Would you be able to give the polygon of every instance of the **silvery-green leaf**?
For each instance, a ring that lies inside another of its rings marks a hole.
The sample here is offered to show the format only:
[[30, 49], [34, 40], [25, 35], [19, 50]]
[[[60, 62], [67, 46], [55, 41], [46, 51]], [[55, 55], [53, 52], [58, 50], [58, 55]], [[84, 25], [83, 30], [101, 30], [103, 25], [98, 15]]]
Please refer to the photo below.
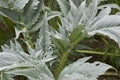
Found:
[[41, 27], [44, 23], [44, 19], [42, 15], [41, 16], [40, 15], [38, 19], [35, 23], [35, 24], [32, 25], [29, 30], [30, 32], [34, 32], [41, 28]]
[[65, 0], [57, 0], [58, 3], [63, 14], [65, 17], [67, 15], [70, 9], [70, 7], [69, 3]]
[[43, 5], [41, 4], [43, 4], [42, 0], [29, 0], [29, 2], [25, 5], [24, 10], [24, 18], [25, 16], [24, 20], [25, 18], [24, 22], [26, 25], [30, 27], [34, 24], [36, 24], [34, 23], [38, 20], [40, 13], [41, 10]]
[[10, 19], [15, 22], [20, 22], [20, 17], [18, 13], [14, 10], [10, 10], [9, 8], [0, 7], [0, 13], [1, 15], [6, 17]]
[[29, 0], [19, 0], [21, 1], [15, 0], [10, 1], [14, 3], [14, 8], [17, 8], [22, 10], [25, 6], [26, 4]]
[[79, 24], [80, 26], [83, 19], [82, 16], [83, 18], [83, 12], [86, 6], [86, 2], [85, 1], [81, 3], [81, 5], [77, 8], [71, 0], [70, 2], [70, 9], [68, 13], [68, 15], [63, 18], [62, 17], [60, 18], [62, 23], [62, 27], [66, 27], [67, 32], [68, 31], [72, 31], [75, 27], [77, 27]]
[[0, 0], [0, 6], [2, 6], [6, 8], [17, 9], [18, 9], [22, 10], [28, 1], [29, 0], [19, 0], [21, 1], [15, 0]]
[[81, 75], [77, 73], [73, 73], [71, 74], [66, 74], [63, 79], [58, 79], [61, 80], [98, 80], [95, 78], [88, 78], [83, 75]]
[[120, 21], [120, 16], [114, 15], [107, 15], [102, 17], [100, 18], [102, 19], [100, 19], [93, 24], [91, 25], [93, 26], [89, 26], [90, 29], [89, 30], [90, 32], [101, 29], [106, 28], [110, 28], [114, 26], [119, 26], [120, 24], [119, 19]]
[[86, 22], [87, 22], [96, 16], [97, 12], [97, 7], [99, 3], [99, 0], [94, 0], [88, 5], [89, 6], [85, 8], [83, 15], [84, 19], [84, 23], [86, 24]]
[[5, 2], [4, 0], [0, 0], [0, 6], [6, 7], [7, 9], [8, 5], [7, 3], [6, 5], [7, 1]]
[[50, 35], [49, 34], [50, 28], [47, 22], [47, 12], [44, 17], [44, 22], [41, 28], [40, 27], [39, 39], [37, 40], [41, 39], [39, 40], [43, 40], [42, 41], [39, 46], [39, 48], [40, 46], [42, 50], [43, 48], [43, 51], [47, 51], [49, 49], [51, 41], [50, 43]]
[[22, 75], [26, 76], [29, 80], [54, 80], [52, 73], [50, 71], [45, 64], [39, 64], [41, 65], [37, 65], [31, 68], [25, 69], [16, 70], [12, 71], [7, 71], [7, 73], [12, 74], [18, 75]]
[[[120, 19], [119, 15], [110, 15], [110, 14], [112, 10], [112, 8], [114, 8], [120, 10], [120, 7], [118, 5], [114, 4], [107, 4], [99, 6], [99, 2], [100, 4], [101, 0], [95, 0], [91, 1], [91, 2], [88, 6], [86, 3], [86, 1], [85, 1], [79, 6], [78, 7], [76, 10], [75, 7], [74, 3], [70, 0], [69, 1], [71, 4], [72, 2], [72, 6], [70, 3], [70, 7], [71, 5], [69, 12], [68, 10], [68, 15], [64, 17], [60, 17], [62, 24], [61, 26], [66, 29], [66, 30], [72, 32], [70, 31], [74, 30], [75, 27], [81, 24], [85, 25], [85, 28], [91, 36], [91, 34], [94, 35], [96, 33], [100, 33], [108, 36], [116, 41], [120, 46], [119, 41], [119, 36], [118, 38], [119, 33], [118, 35], [119, 32], [115, 32], [119, 30], [117, 30], [120, 24]], [[72, 14], [73, 11], [76, 14]]]
[[19, 44], [16, 40], [14, 44], [11, 40], [10, 45], [11, 46], [5, 45], [2, 46], [3, 52], [0, 52], [0, 61], [1, 59], [0, 65], [0, 69], [5, 69], [14, 64], [20, 61], [20, 62], [23, 61], [24, 62], [25, 61], [29, 61], [30, 60], [29, 57], [30, 59], [29, 55], [24, 52], [20, 44]]
[[[70, 2], [70, 10], [68, 14], [68, 20], [70, 20], [71, 23], [76, 23], [74, 22], [75, 21], [75, 19], [74, 19], [76, 17], [77, 8], [76, 5], [71, 0], [68, 1]], [[73, 26], [77, 26], [73, 24]], [[77, 20], [76, 20], [77, 21]]]
[[99, 16], [100, 17], [101, 16], [102, 17], [106, 15], [109, 15], [111, 12], [111, 8], [109, 7], [107, 7], [103, 9], [98, 13], [97, 18]]
[[52, 46], [50, 34], [50, 26], [48, 25], [47, 18], [47, 14], [46, 12], [43, 18], [42, 17], [42, 21], [39, 26], [38, 24], [39, 27], [40, 25], [40, 31], [37, 39], [35, 45], [35, 49], [30, 48], [30, 47], [28, 44], [28, 48], [30, 55], [31, 56], [38, 59], [44, 61], [42, 62], [47, 62], [55, 58], [56, 57], [52, 55], [53, 53], [52, 47], [50, 46]]
[[119, 20], [120, 22], [120, 16], [116, 15], [108, 15], [110, 16], [105, 16], [95, 22], [94, 23], [94, 24], [87, 26], [91, 29], [88, 30], [90, 35], [94, 35], [96, 33], [100, 33], [108, 36], [112, 39], [114, 39], [117, 43], [118, 41], [118, 43], [120, 46], [119, 42], [120, 44], [119, 38], [119, 34], [120, 26], [119, 28], [120, 24]]
[[114, 8], [120, 10], [120, 9], [119, 5], [115, 4], [107, 4], [99, 6], [98, 5], [98, 9], [104, 9], [106, 7]]
[[[29, 32], [38, 30], [38, 27], [36, 28], [37, 27], [32, 25], [39, 24], [37, 23], [39, 18], [40, 18], [40, 13], [43, 7], [43, 0], [20, 0], [22, 1], [14, 0], [9, 0], [5, 1], [5, 0], [3, 2], [3, 0], [0, 2], [4, 4], [5, 5], [0, 4], [1, 8], [0, 6], [0, 13], [1, 15], [6, 17], [18, 24], [21, 24], [22, 27], [26, 27], [29, 31], [30, 30]], [[37, 29], [34, 29], [32, 30], [33, 27]]]
[[77, 7], [85, 0], [72, 0], [75, 4]]
[[18, 42], [18, 41], [15, 40], [14, 42], [12, 41], [10, 41], [10, 45], [11, 51], [22, 52], [24, 52], [22, 47], [21, 46]]
[[103, 75], [101, 74], [105, 74], [103, 73], [110, 68], [112, 67], [108, 65], [100, 62], [89, 63], [85, 61], [87, 60], [91, 57], [87, 57], [82, 59], [81, 59], [77, 61], [72, 64], [71, 64], [64, 68], [59, 77], [58, 80], [68, 80], [66, 79], [73, 80], [77, 80], [75, 79], [80, 80], [82, 80], [80, 79], [85, 80], [89, 79], [92, 80], [97, 80], [98, 76]]
[[14, 63], [22, 60], [22, 58], [18, 55], [14, 53], [10, 52], [1, 52], [0, 55], [0, 67], [10, 66], [10, 65], [14, 64]]
[[26, 62], [21, 60], [21, 61], [14, 62], [13, 64], [6, 66], [0, 67], [0, 71], [2, 71], [6, 72], [10, 70], [19, 69], [19, 70], [24, 68], [25, 69], [33, 67], [33, 64], [30, 63], [26, 61]]
[[50, 11], [49, 13], [48, 11], [47, 20], [48, 21], [53, 18], [61, 15], [61, 13], [57, 11]]
[[120, 16], [120, 12], [118, 12], [115, 14]]
[[0, 75], [0, 80], [14, 80], [11, 75], [8, 74], [4, 72], [1, 72]]
[[[89, 3], [93, 0], [72, 0], [77, 7], [83, 2], [85, 1], [87, 4], [91, 4]], [[100, 1], [101, 1], [102, 0], [100, 0]]]

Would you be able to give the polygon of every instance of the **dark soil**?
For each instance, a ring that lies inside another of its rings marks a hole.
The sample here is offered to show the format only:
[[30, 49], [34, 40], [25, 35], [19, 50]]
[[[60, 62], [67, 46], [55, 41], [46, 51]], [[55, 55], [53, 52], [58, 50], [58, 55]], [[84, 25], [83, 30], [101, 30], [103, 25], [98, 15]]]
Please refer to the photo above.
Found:
[[101, 76], [97, 79], [100, 80], [120, 80], [120, 77], [116, 76]]

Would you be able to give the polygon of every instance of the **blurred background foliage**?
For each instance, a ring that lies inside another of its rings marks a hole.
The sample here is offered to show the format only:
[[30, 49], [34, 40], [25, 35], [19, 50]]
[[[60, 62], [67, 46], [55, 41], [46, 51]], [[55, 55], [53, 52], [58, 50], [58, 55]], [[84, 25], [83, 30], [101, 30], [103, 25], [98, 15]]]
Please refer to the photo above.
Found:
[[15, 36], [14, 31], [15, 24], [10, 20], [8, 18], [1, 16], [0, 17], [0, 45], [5, 44], [3, 43], [8, 43], [9, 40]]

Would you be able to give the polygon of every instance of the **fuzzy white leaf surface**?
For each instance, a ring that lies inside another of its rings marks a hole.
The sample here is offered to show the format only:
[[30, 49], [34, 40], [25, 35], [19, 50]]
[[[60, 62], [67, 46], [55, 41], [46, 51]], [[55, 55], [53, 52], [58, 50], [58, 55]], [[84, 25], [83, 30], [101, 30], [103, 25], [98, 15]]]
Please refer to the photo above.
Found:
[[112, 67], [108, 65], [103, 63], [99, 62], [90, 63], [86, 62], [90, 57], [86, 57], [86, 58], [81, 59], [77, 61], [72, 64], [71, 64], [64, 68], [59, 77], [59, 80], [69, 80], [67, 79], [72, 80], [87, 80], [88, 79], [93, 80], [97, 80], [97, 79], [100, 75], [104, 74], [104, 72], [110, 68]]

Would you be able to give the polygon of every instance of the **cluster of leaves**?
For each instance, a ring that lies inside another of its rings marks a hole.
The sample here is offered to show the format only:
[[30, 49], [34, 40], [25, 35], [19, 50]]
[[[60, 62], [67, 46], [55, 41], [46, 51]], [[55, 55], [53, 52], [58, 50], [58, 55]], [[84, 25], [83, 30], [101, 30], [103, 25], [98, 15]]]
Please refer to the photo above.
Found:
[[[112, 8], [116, 8], [116, 9], [120, 10], [119, 6], [115, 4], [107, 4], [100, 6], [99, 5], [101, 1], [102, 0], [94, 0], [87, 4], [86, 0], [84, 0], [79, 4], [81, 5], [75, 5], [73, 1], [71, 0], [68, 1], [64, 0], [57, 0], [58, 3], [60, 7], [61, 11], [53, 11], [47, 10], [43, 0], [20, 0], [22, 1], [16, 0], [1, 0], [0, 3], [0, 14], [5, 17], [9, 19], [16, 24], [15, 27], [15, 32], [16, 36], [14, 40], [10, 42], [10, 45], [5, 45], [1, 46], [2, 48], [2, 52], [0, 52], [0, 79], [3, 80], [14, 80], [14, 76], [18, 75], [22, 75], [27, 77], [30, 80], [86, 80], [90, 79], [91, 80], [95, 80], [107, 70], [112, 67], [108, 65], [97, 61], [93, 63], [85, 62], [91, 58], [92, 57], [87, 57], [80, 59], [73, 63], [66, 66], [66, 63], [68, 59], [68, 56], [72, 53], [74, 48], [80, 41], [97, 33], [100, 33], [109, 36], [110, 38], [115, 40], [119, 45], [120, 46], [119, 32], [120, 26], [120, 21], [119, 23], [120, 18], [119, 13], [115, 14], [116, 15], [111, 15]], [[57, 30], [52, 27], [48, 24], [48, 21], [55, 17], [57, 17], [61, 20], [57, 22], [59, 27]], [[17, 40], [21, 39], [21, 34], [22, 36], [22, 41], [26, 44], [27, 50], [23, 50], [24, 46], [20, 44]], [[34, 42], [30, 34], [36, 33], [34, 32], [39, 32], [38, 36]], [[59, 62], [55, 68], [55, 72], [53, 73], [50, 71], [53, 65], [53, 62]], [[47, 67], [50, 66], [49, 68]]]

